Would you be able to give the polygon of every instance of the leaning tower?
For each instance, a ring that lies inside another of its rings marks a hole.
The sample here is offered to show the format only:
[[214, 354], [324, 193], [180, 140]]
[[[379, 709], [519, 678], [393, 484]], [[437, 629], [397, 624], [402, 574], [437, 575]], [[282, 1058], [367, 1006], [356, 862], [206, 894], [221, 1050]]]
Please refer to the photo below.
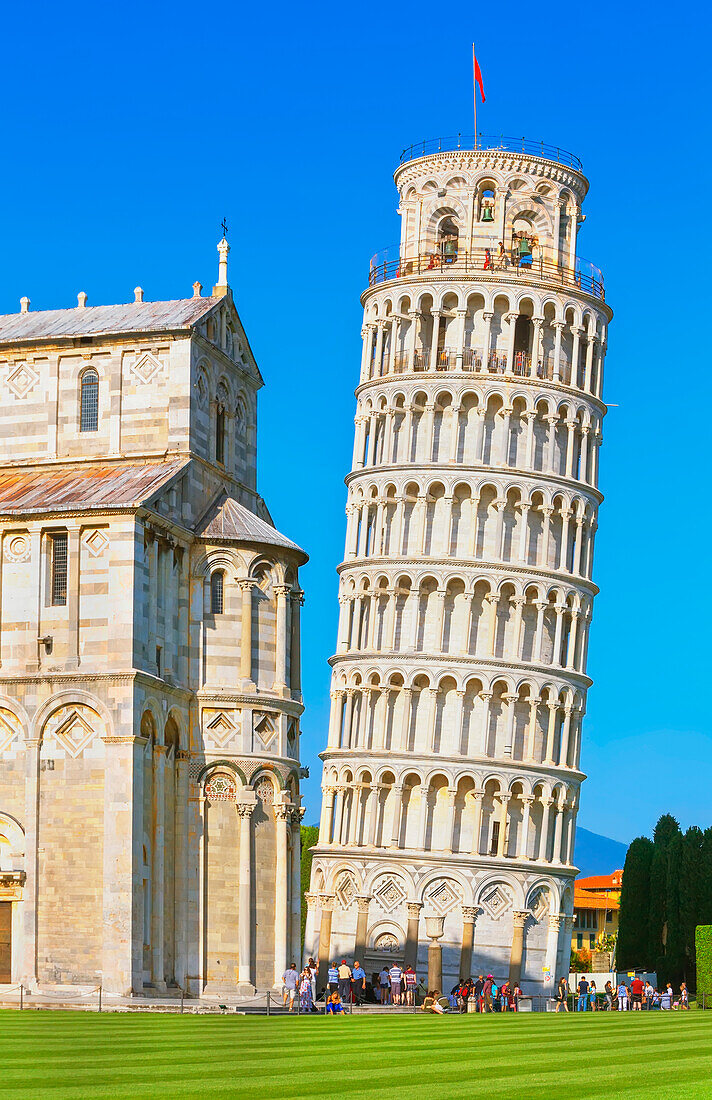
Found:
[[592, 562], [598, 507], [598, 452], [605, 406], [601, 399], [607, 324], [611, 318], [600, 271], [576, 255], [587, 181], [578, 158], [560, 149], [520, 139], [457, 138], [424, 143], [405, 150], [394, 176], [400, 199], [401, 245], [373, 257], [364, 294], [363, 354], [358, 388], [354, 456], [348, 486], [346, 553], [340, 569], [340, 612], [318, 844], [314, 849], [305, 946], [324, 965], [331, 956], [357, 956], [370, 974], [395, 957], [446, 990], [460, 977], [481, 973], [520, 981], [526, 992], [545, 992], [568, 967], [573, 907], [575, 821], [579, 801], [581, 728], [587, 690], [586, 657], [593, 598]]

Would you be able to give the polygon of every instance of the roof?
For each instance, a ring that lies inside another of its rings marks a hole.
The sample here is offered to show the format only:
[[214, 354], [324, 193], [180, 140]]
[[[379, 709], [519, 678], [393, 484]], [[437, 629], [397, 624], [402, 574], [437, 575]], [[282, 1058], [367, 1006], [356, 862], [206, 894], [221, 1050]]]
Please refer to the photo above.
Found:
[[171, 331], [189, 327], [216, 305], [220, 299], [211, 296], [158, 302], [137, 302], [81, 308], [71, 308], [0, 315], [0, 343], [46, 339], [150, 331]]
[[618, 899], [609, 895], [602, 893], [583, 891], [578, 888], [578, 884], [575, 883], [574, 890], [574, 909], [581, 909], [610, 910], [616, 911], [621, 907]]
[[621, 890], [623, 870], [616, 870], [611, 875], [605, 876], [593, 876], [585, 878], [580, 878], [576, 880], [575, 886], [586, 890]]
[[288, 548], [302, 554], [306, 561], [307, 555], [299, 546], [223, 491], [216, 498], [195, 527], [195, 533], [203, 538], [224, 539], [255, 543], [264, 543]]
[[109, 464], [91, 464], [68, 467], [46, 467], [21, 470], [5, 469], [0, 472], [0, 515], [15, 515], [57, 513], [135, 507], [148, 501], [163, 486], [186, 465], [187, 459], [177, 459], [171, 461], [153, 464], [124, 462]]

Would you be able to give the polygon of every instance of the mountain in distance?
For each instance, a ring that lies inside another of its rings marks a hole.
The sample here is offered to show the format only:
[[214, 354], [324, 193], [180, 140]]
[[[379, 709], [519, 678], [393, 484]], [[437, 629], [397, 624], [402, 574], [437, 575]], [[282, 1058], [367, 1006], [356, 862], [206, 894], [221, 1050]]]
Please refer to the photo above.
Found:
[[579, 826], [576, 831], [574, 863], [580, 870], [580, 877], [611, 874], [614, 870], [623, 868], [628, 845], [590, 831]]

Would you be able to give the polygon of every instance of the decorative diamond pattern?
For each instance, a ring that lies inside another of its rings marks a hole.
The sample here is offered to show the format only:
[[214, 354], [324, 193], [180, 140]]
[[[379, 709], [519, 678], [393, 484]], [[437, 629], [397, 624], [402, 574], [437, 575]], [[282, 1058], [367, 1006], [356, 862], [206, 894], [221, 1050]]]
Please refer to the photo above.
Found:
[[91, 555], [95, 557], [101, 556], [109, 544], [109, 540], [103, 531], [99, 529], [94, 529], [86, 534], [84, 538], [84, 544]]
[[535, 920], [539, 922], [548, 915], [550, 908], [550, 902], [548, 890], [542, 888], [538, 892], [529, 907]]
[[7, 379], [7, 385], [11, 392], [19, 399], [26, 397], [32, 390], [39, 380], [39, 375], [28, 363], [21, 363], [12, 370]]
[[433, 907], [440, 915], [444, 915], [461, 902], [461, 893], [458, 887], [450, 880], [440, 880], [432, 886], [427, 896], [427, 899]]
[[483, 896], [480, 903], [492, 920], [497, 920], [512, 906], [513, 900], [513, 896], [507, 887], [500, 883], [496, 885]]
[[131, 369], [134, 375], [143, 383], [150, 383], [155, 376], [161, 369], [161, 364], [159, 360], [149, 352], [145, 352], [132, 364]]
[[237, 728], [234, 722], [222, 710], [216, 713], [212, 711], [208, 712], [203, 713], [205, 731], [214, 745], [220, 748], [224, 747], [236, 734]]
[[94, 738], [94, 730], [84, 716], [76, 710], [72, 710], [64, 720], [53, 729], [53, 736], [57, 743], [73, 758], [78, 757]]
[[22, 732], [22, 728], [19, 720], [14, 713], [4, 708], [0, 708], [0, 752], [8, 749], [16, 737], [21, 737]]
[[255, 732], [259, 737], [265, 749], [268, 749], [277, 736], [277, 731], [272, 722], [267, 716], [263, 716], [255, 725]]
[[390, 913], [406, 899], [406, 892], [402, 884], [400, 879], [390, 875], [382, 879], [375, 887], [373, 891], [373, 895], [376, 901], [385, 912]]
[[335, 893], [339, 901], [341, 908], [345, 910], [352, 904], [357, 894], [357, 887], [353, 875], [347, 871], [341, 874], [339, 878]]

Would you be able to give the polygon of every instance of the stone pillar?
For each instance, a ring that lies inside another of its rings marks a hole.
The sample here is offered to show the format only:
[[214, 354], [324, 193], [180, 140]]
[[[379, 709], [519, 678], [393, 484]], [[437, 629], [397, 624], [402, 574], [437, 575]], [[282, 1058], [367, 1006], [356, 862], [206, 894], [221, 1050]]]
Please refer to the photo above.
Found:
[[287, 603], [291, 590], [291, 586], [286, 584], [274, 585], [274, 590], [276, 602], [276, 659], [275, 678], [272, 689], [278, 694], [282, 694], [287, 688], [286, 678], [287, 674]]
[[288, 949], [289, 905], [288, 855], [287, 832], [292, 806], [284, 804], [274, 805], [276, 840], [275, 880], [275, 906], [274, 917], [275, 921], [274, 940], [275, 965], [274, 978], [275, 987], [281, 987], [281, 978], [288, 965], [287, 953]]
[[240, 673], [243, 688], [253, 689], [255, 685], [252, 680], [252, 590], [256, 582], [252, 579], [246, 578], [238, 582], [242, 594], [241, 609]]
[[304, 602], [304, 592], [298, 589], [291, 592], [291, 617], [290, 648], [290, 685], [292, 693], [297, 699], [301, 699], [301, 629], [300, 625], [301, 609]]
[[521, 982], [521, 970], [524, 942], [524, 931], [527, 918], [531, 915], [529, 910], [514, 910], [513, 915], [513, 933], [509, 971], [509, 981], [512, 986]]
[[301, 962], [301, 837], [300, 831], [302, 810], [297, 809], [292, 812], [291, 819], [291, 879], [290, 898], [291, 920], [291, 958], [287, 962], [295, 961], [300, 968]]
[[402, 786], [397, 784], [392, 787], [394, 801], [392, 831], [389, 848], [399, 848], [403, 790]]
[[189, 767], [190, 753], [186, 750], [177, 749], [176, 754], [176, 781], [175, 896], [175, 974], [176, 982], [182, 989], [186, 990], [186, 977], [189, 972], [188, 959], [188, 894], [189, 886], [188, 875], [189, 853]]
[[151, 860], [151, 982], [158, 991], [165, 991], [164, 968], [164, 891], [165, 865], [164, 859], [165, 837], [164, 819], [165, 815], [165, 745], [155, 744], [153, 748], [153, 830]]
[[408, 918], [404, 960], [404, 966], [409, 965], [415, 969], [417, 964], [417, 956], [419, 940], [419, 926], [420, 912], [423, 907], [422, 903], [410, 901], [406, 905]]
[[555, 330], [554, 366], [553, 371], [553, 377], [554, 381], [561, 382], [561, 354], [562, 334], [565, 324], [563, 321], [553, 321], [552, 324]]
[[318, 907], [319, 895], [305, 892], [304, 896], [307, 907], [304, 941], [301, 960], [298, 956], [296, 960], [300, 969], [306, 961], [307, 958], [311, 957], [316, 959], [318, 955], [318, 931], [316, 915]]
[[320, 894], [321, 912], [317, 984], [317, 992], [326, 985], [327, 980], [331, 946], [330, 941], [334, 899], [334, 895]]
[[370, 895], [360, 895], [356, 897], [357, 907], [357, 922], [354, 953], [354, 959], [357, 959], [363, 963], [364, 955], [367, 943], [368, 921], [369, 908], [371, 897]]
[[475, 801], [475, 816], [473, 832], [472, 855], [480, 855], [481, 832], [482, 826], [482, 816], [484, 791], [480, 790], [476, 790], [472, 792], [472, 796]]
[[[551, 978], [550, 988], [553, 995], [558, 979], [562, 975], [557, 975], [556, 971], [558, 959], [558, 947], [561, 928], [563, 927], [565, 919], [564, 914], [558, 913], [549, 915], [549, 926], [547, 939], [546, 956], [546, 961], [545, 965], [548, 967]], [[568, 968], [565, 976], [568, 978]]]
[[428, 916], [426, 920], [426, 933], [430, 941], [428, 948], [428, 989], [442, 991], [442, 945], [439, 941], [443, 935], [444, 925], [444, 916]]
[[463, 926], [459, 974], [460, 980], [464, 981], [471, 976], [475, 924], [477, 916], [480, 911], [478, 907], [462, 906]]
[[534, 798], [531, 796], [522, 795], [521, 799], [523, 806], [523, 816], [517, 854], [517, 858], [526, 860], [528, 858], [528, 844], [530, 824], [530, 811]]
[[529, 699], [530, 714], [527, 732], [525, 755], [525, 760], [531, 762], [535, 761], [535, 743], [537, 726], [538, 706], [542, 699], [536, 696]]
[[248, 996], [256, 991], [251, 982], [251, 898], [252, 887], [251, 864], [251, 818], [255, 805], [254, 803], [237, 803], [236, 807], [239, 818], [239, 858], [238, 899], [238, 994]]
[[499, 831], [498, 835], [497, 852], [497, 858], [501, 859], [505, 857], [505, 849], [507, 838], [507, 815], [509, 804], [509, 792], [495, 796], [496, 800], [500, 803]]
[[333, 786], [324, 786], [323, 792], [322, 806], [319, 831], [319, 845], [325, 845], [331, 843], [331, 823], [333, 818], [334, 802], [337, 789]]

